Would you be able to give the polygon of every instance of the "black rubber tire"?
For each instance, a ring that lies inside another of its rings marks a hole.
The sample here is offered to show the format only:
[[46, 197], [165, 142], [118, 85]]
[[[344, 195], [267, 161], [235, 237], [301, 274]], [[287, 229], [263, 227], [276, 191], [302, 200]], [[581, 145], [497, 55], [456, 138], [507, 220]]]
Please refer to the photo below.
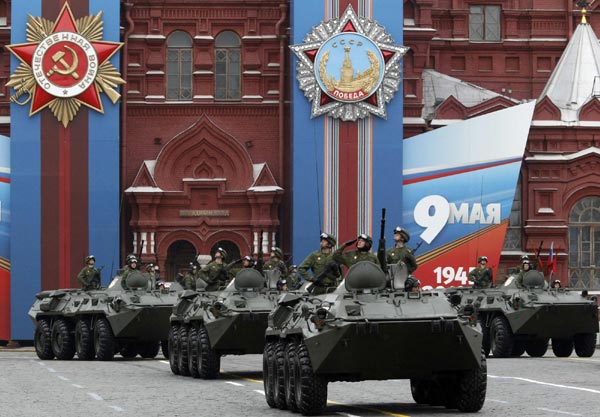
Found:
[[522, 356], [525, 352], [526, 350], [526, 346], [525, 342], [521, 341], [514, 341], [513, 346], [511, 353], [511, 357], [518, 357]]
[[37, 322], [34, 335], [34, 344], [36, 353], [39, 358], [43, 360], [49, 360], [55, 357], [52, 347], [51, 332], [51, 327], [49, 319], [42, 319]]
[[200, 349], [198, 328], [194, 326], [191, 326], [189, 332], [189, 341], [188, 339], [189, 347], [189, 363], [188, 361], [190, 375], [195, 378], [199, 378], [200, 376], [199, 362], [200, 358]]
[[479, 320], [479, 323], [481, 327], [482, 331], [482, 350], [483, 348], [485, 355], [486, 353], [486, 357], [489, 356], [491, 347], [490, 346], [490, 328], [485, 324], [485, 320]]
[[179, 341], [178, 337], [179, 331], [179, 324], [171, 324], [169, 331], [168, 339], [168, 343], [169, 361], [171, 371], [176, 375], [180, 374], [178, 366], [179, 346]]
[[78, 358], [82, 360], [93, 360], [95, 356], [94, 347], [93, 335], [89, 321], [85, 319], [81, 318], [76, 324], [75, 329], [75, 347]]
[[456, 385], [456, 394], [451, 401], [460, 412], [477, 412], [482, 408], [485, 401], [487, 386], [487, 364], [485, 354], [482, 349], [480, 366], [476, 369], [462, 372], [459, 375]]
[[124, 358], [129, 359], [135, 358], [138, 354], [138, 345], [133, 342], [123, 343], [119, 350], [120, 355]]
[[162, 355], [165, 359], [169, 359], [169, 349], [168, 340], [161, 340], [160, 342]]
[[109, 361], [114, 358], [116, 342], [109, 323], [106, 318], [102, 317], [96, 320], [94, 327], [94, 347], [96, 358], [102, 361]]
[[596, 347], [596, 333], [585, 333], [583, 334], [576, 334], [574, 337], [574, 346], [577, 356], [582, 357], [590, 357], [594, 354]]
[[273, 354], [275, 343], [271, 341], [267, 341], [264, 348], [263, 355], [263, 384], [265, 395], [266, 400], [268, 405], [272, 408], [276, 408], [274, 397], [274, 390], [273, 361], [274, 357]]
[[160, 345], [158, 341], [147, 341], [143, 342], [139, 342], [137, 348], [139, 353], [141, 357], [147, 359], [151, 359], [155, 358], [158, 354], [160, 350]]
[[214, 379], [218, 378], [220, 371], [220, 354], [211, 347], [211, 345], [208, 332], [204, 326], [198, 328], [199, 346], [199, 370], [200, 378], [207, 379]]
[[59, 318], [54, 321], [52, 328], [52, 349], [56, 358], [62, 360], [71, 360], [75, 354], [75, 344], [73, 328], [70, 322], [63, 318]]
[[574, 347], [574, 340], [571, 338], [552, 338], [552, 351], [556, 357], [568, 357], [572, 354]]
[[182, 324], [179, 328], [179, 348], [178, 361], [177, 365], [179, 370], [180, 375], [185, 376], [190, 376], [189, 365], [189, 354], [188, 331], [188, 326]]
[[430, 382], [426, 380], [418, 378], [411, 378], [410, 383], [411, 393], [415, 403], [420, 404], [427, 404], [428, 402], [427, 386]]
[[526, 342], [526, 351], [530, 357], [542, 357], [547, 352], [549, 343], [549, 338], [540, 338], [536, 339], [530, 340]]
[[327, 403], [327, 380], [320, 376], [314, 374], [308, 349], [302, 341], [298, 346], [297, 353], [299, 364], [298, 371], [299, 369], [298, 377], [295, 384], [296, 394], [296, 401], [299, 411], [304, 415], [315, 415], [320, 414], [325, 410]]
[[509, 324], [506, 318], [502, 316], [496, 316], [492, 321], [490, 327], [490, 339], [491, 351], [494, 357], [505, 358], [510, 357], [513, 348], [514, 338]]
[[293, 412], [298, 412], [299, 410], [296, 403], [295, 388], [296, 375], [299, 371], [299, 367], [297, 359], [297, 343], [293, 341], [287, 343], [284, 359], [284, 385], [285, 401], [288, 409]]
[[275, 378], [274, 391], [274, 398], [276, 407], [282, 410], [286, 410], [287, 408], [285, 390], [285, 356], [287, 345], [284, 341], [280, 340], [275, 344], [274, 351], [274, 374]]

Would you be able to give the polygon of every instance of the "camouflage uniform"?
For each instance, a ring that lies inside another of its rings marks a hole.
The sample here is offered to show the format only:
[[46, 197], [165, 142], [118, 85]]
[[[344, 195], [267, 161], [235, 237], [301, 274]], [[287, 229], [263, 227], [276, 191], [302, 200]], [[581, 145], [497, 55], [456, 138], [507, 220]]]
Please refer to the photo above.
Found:
[[196, 270], [192, 269], [192, 270], [186, 273], [182, 280], [181, 284], [185, 291], [186, 290], [195, 290], [196, 288], [196, 283], [197, 279], [201, 277], [200, 271], [197, 268]]
[[474, 283], [474, 288], [490, 288], [492, 281], [493, 274], [492, 269], [485, 266], [480, 265], [472, 270], [469, 274], [469, 280]]
[[380, 264], [376, 255], [368, 251], [362, 251], [356, 250], [345, 252], [344, 253], [344, 249], [355, 242], [350, 243], [346, 242], [335, 251], [334, 250], [332, 257], [335, 262], [342, 264], [349, 268], [356, 263], [361, 261], [365, 261], [372, 262], [379, 266]]
[[128, 265], [127, 265], [124, 270], [121, 276], [121, 284], [124, 290], [125, 289], [129, 289], [129, 287], [127, 284], [127, 278], [130, 273], [137, 270], [137, 268], [132, 268]]
[[[320, 249], [308, 255], [298, 268], [298, 273], [307, 281], [313, 281], [327, 269], [330, 263], [335, 262], [333, 259], [333, 254], [325, 254]], [[315, 289], [314, 294], [316, 295], [326, 293], [328, 287], [332, 287], [337, 285], [337, 280], [341, 277], [339, 267], [336, 268], [323, 276], [321, 282], [323, 285]], [[309, 268], [312, 272], [312, 276], [308, 272]]]
[[215, 261], [212, 261], [202, 268], [200, 272], [200, 276], [207, 284], [206, 291], [213, 291], [217, 290], [221, 287], [226, 285], [229, 279], [228, 265], [222, 263], [220, 264]]
[[395, 246], [387, 250], [386, 256], [387, 264], [389, 265], [396, 264], [401, 261], [404, 262], [407, 268], [408, 274], [412, 274], [417, 268], [417, 264], [416, 259], [412, 252], [412, 249], [406, 246], [400, 247]]
[[285, 279], [288, 275], [288, 270], [284, 262], [277, 258], [271, 258], [263, 265], [262, 270], [265, 271], [278, 269], [281, 273], [281, 277]]
[[100, 271], [96, 268], [94, 266], [86, 265], [80, 272], [77, 277], [78, 282], [81, 284], [84, 290], [89, 290], [96, 289], [100, 287]]

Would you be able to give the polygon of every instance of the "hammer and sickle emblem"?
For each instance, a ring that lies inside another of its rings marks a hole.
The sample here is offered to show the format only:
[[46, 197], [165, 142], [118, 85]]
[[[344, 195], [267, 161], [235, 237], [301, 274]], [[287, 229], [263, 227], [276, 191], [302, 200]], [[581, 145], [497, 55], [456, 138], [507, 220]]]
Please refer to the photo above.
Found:
[[[52, 69], [50, 69], [46, 75], [48, 77], [52, 76], [55, 72], [64, 75], [70, 75], [76, 80], [80, 78], [76, 70], [78, 66], [78, 57], [75, 51], [70, 47], [65, 45], [65, 49], [71, 53], [73, 60], [72, 65], [70, 65], [65, 61], [64, 57], [66, 53], [63, 51], [58, 51], [51, 57], [55, 64]], [[62, 66], [62, 69], [57, 65], [59, 62]]]

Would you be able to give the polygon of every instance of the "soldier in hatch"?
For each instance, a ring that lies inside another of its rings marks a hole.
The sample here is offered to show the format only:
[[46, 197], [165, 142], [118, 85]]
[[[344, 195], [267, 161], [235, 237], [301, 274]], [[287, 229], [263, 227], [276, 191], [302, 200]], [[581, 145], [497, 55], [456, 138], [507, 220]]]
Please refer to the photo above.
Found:
[[137, 258], [135, 256], [129, 255], [127, 258], [126, 265], [123, 272], [121, 276], [121, 284], [124, 290], [125, 289], [129, 289], [129, 286], [127, 284], [127, 278], [133, 271], [137, 270], [138, 262]]
[[225, 264], [225, 260], [227, 256], [227, 252], [223, 248], [218, 247], [214, 255], [214, 260], [206, 265], [200, 272], [200, 276], [207, 284], [206, 291], [215, 291], [226, 285], [230, 276], [228, 268], [230, 266]]
[[493, 280], [493, 272], [491, 268], [487, 267], [488, 258], [485, 256], [480, 256], [478, 259], [478, 266], [469, 273], [469, 280], [474, 283], [473, 288], [490, 288]]
[[[381, 266], [376, 255], [370, 252], [372, 245], [372, 238], [366, 234], [360, 234], [357, 238], [346, 242], [334, 252], [332, 257], [335, 262], [345, 265], [348, 268], [360, 261], [365, 261], [372, 262], [379, 266]], [[347, 247], [356, 243], [356, 250], [345, 252], [344, 251]]]
[[286, 279], [288, 275], [288, 270], [283, 260], [283, 253], [281, 249], [277, 247], [272, 247], [270, 254], [270, 259], [264, 264], [262, 269], [263, 271], [274, 270], [279, 270], [281, 273], [281, 278]]
[[95, 262], [95, 257], [92, 255], [90, 255], [85, 258], [85, 264], [84, 268], [80, 271], [77, 277], [78, 282], [81, 284], [84, 290], [91, 290], [100, 288], [100, 271], [94, 266]]
[[523, 288], [523, 281], [524, 275], [528, 272], [532, 270], [530, 260], [527, 258], [522, 260], [522, 265], [519, 274], [516, 279], [516, 286], [519, 288]]
[[[320, 249], [308, 255], [298, 268], [298, 272], [302, 278], [313, 283], [316, 287], [312, 293], [316, 295], [326, 293], [328, 287], [335, 287], [338, 280], [341, 276], [339, 265], [333, 259], [333, 248], [337, 242], [335, 236], [327, 233], [321, 233], [320, 238]], [[308, 273], [308, 269], [312, 271], [312, 275]]]
[[395, 245], [386, 252], [387, 265], [396, 264], [401, 261], [406, 265], [408, 274], [412, 274], [417, 268], [417, 264], [416, 259], [412, 252], [412, 249], [405, 245], [410, 239], [410, 235], [408, 231], [398, 226], [394, 230], [394, 236]]

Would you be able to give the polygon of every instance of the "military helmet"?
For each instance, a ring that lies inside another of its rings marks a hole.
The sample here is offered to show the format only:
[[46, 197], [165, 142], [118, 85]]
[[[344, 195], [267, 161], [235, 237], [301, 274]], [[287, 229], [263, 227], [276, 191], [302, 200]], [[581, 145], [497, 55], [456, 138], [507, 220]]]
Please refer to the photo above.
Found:
[[86, 256], [84, 263], [87, 264], [88, 264], [89, 261], [92, 260], [96, 261], [95, 256], [91, 255], [87, 255], [89, 256]]
[[357, 240], [362, 240], [366, 241], [366, 245], [365, 246], [366, 250], [369, 250], [372, 246], [372, 242], [373, 244], [372, 238], [368, 235], [363, 233], [357, 236]]
[[528, 255], [522, 255], [520, 259], [521, 262], [528, 261], [529, 263], [529, 259]]
[[417, 286], [420, 286], [420, 281], [415, 277], [411, 275], [409, 275], [406, 280], [404, 286], [405, 291], [409, 291], [413, 288]]
[[289, 267], [289, 271], [297, 270], [298, 269], [297, 265], [294, 264]]
[[128, 261], [132, 258], [136, 258], [136, 255], [134, 254], [128, 254], [126, 257], [126, 261]]
[[530, 258], [525, 258], [524, 260], [522, 256], [522, 264], [531, 264], [531, 263], [529, 259]]
[[409, 241], [410, 239], [410, 235], [408, 231], [399, 226], [397, 226], [394, 230], [394, 234], [399, 233], [405, 243]]
[[242, 260], [245, 260], [249, 262], [249, 266], [252, 267], [255, 263], [255, 261], [253, 257], [249, 255], [247, 255], [243, 257]]
[[562, 287], [561, 281], [558, 279], [557, 279], [553, 281], [551, 286], [554, 287], [556, 283], [557, 285], [558, 283], [559, 288]]
[[281, 261], [283, 258], [283, 253], [281, 249], [277, 247], [271, 247], [271, 252], [274, 253]]
[[148, 263], [146, 266], [146, 271], [152, 272], [154, 271], [154, 267], [155, 267], [154, 263]]
[[221, 247], [218, 247], [215, 252], [215, 258], [217, 253], [220, 253], [223, 259], [225, 259], [227, 258], [227, 254], [226, 250]]
[[128, 256], [127, 259], [127, 265], [131, 265], [133, 263], [138, 263], [138, 261], [137, 257], [133, 256]]
[[326, 240], [333, 248], [337, 243], [337, 241], [334, 235], [326, 233], [321, 233], [320, 236], [320, 240]]
[[189, 264], [191, 269], [198, 268], [199, 264], [198, 262], [194, 261], [193, 262], [189, 262], [191, 263]]
[[478, 263], [482, 263], [480, 262], [485, 261], [487, 262], [488, 260], [487, 256], [480, 256], [478, 259]]

